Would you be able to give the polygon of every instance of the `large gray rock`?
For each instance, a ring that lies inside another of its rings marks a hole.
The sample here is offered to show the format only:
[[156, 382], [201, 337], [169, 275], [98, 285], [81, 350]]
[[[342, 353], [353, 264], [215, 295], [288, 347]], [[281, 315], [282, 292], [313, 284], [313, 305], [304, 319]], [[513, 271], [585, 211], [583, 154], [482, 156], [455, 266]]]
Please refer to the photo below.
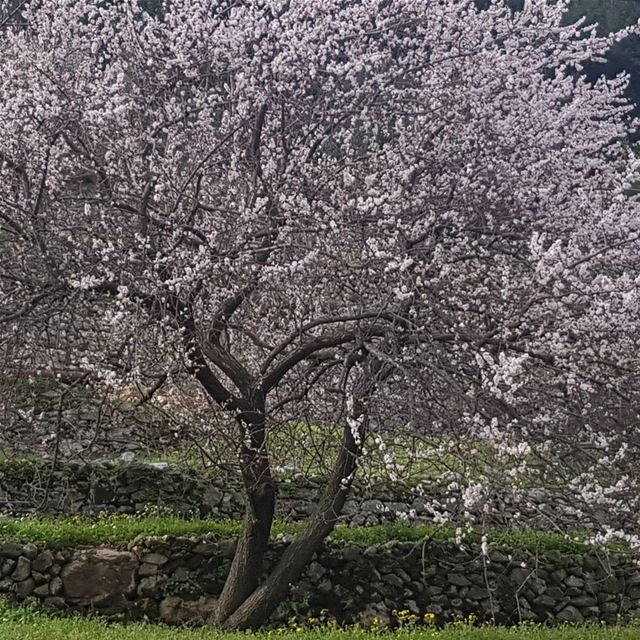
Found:
[[73, 555], [69, 564], [65, 566], [61, 573], [64, 594], [66, 598], [79, 604], [92, 604], [97, 601], [103, 601], [107, 598], [121, 595], [128, 597], [135, 593], [135, 578], [138, 567], [138, 561], [134, 553], [123, 551], [99, 548], [76, 551]]
[[31, 577], [17, 583], [15, 592], [18, 599], [23, 600], [29, 596], [33, 591], [35, 584], [34, 580]]
[[50, 594], [49, 589], [49, 585], [47, 584], [42, 584], [34, 589], [32, 594], [40, 598], [48, 597]]
[[38, 553], [38, 549], [36, 545], [32, 543], [28, 543], [23, 546], [23, 555], [31, 560], [35, 559]]
[[23, 545], [10, 541], [0, 543], [0, 556], [16, 559], [23, 554]]
[[2, 576], [6, 576], [12, 573], [16, 566], [16, 560], [8, 558], [4, 561], [0, 570]]
[[16, 582], [20, 582], [30, 577], [31, 573], [31, 562], [25, 556], [20, 556], [17, 561], [16, 566], [10, 577]]
[[571, 599], [571, 604], [577, 607], [591, 607], [597, 605], [597, 598], [587, 593], [584, 593]]
[[168, 562], [168, 557], [163, 554], [155, 552], [145, 554], [142, 558], [142, 562], [149, 564], [158, 566], [162, 566]]
[[204, 492], [202, 496], [202, 500], [203, 504], [207, 506], [212, 510], [217, 510], [221, 503], [224, 496], [223, 491], [219, 488], [215, 486], [209, 486]]
[[358, 505], [357, 501], [352, 499], [353, 500], [347, 500], [342, 509], [341, 514], [343, 516], [352, 516], [358, 513], [359, 509], [359, 505]]
[[385, 505], [381, 500], [375, 499], [370, 499], [364, 501], [361, 506], [361, 510], [363, 514], [382, 514], [385, 509]]
[[153, 575], [157, 574], [159, 569], [157, 565], [152, 564], [148, 563], [143, 563], [140, 567], [139, 572], [139, 576], [144, 577]]
[[574, 575], [571, 575], [565, 579], [565, 585], [568, 587], [572, 587], [580, 589], [584, 587], [584, 580], [579, 577]]
[[202, 597], [196, 600], [184, 600], [176, 596], [170, 596], [163, 599], [160, 603], [159, 614], [162, 621], [171, 624], [207, 623], [213, 617], [217, 603], [217, 598], [209, 597]]
[[557, 620], [562, 622], [575, 623], [582, 622], [584, 619], [582, 614], [576, 607], [569, 605], [560, 611], [557, 615]]
[[472, 583], [461, 573], [449, 573], [447, 576], [447, 581], [451, 584], [458, 586], [471, 586]]
[[33, 570], [41, 573], [47, 571], [54, 563], [54, 558], [52, 552], [48, 550], [45, 550], [38, 555], [32, 562], [32, 566]]

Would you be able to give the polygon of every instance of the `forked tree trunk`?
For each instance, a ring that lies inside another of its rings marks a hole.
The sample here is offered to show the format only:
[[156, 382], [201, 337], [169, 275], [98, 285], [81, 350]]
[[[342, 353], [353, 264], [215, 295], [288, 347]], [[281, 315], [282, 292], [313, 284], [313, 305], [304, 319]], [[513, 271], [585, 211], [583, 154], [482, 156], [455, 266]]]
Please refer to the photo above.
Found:
[[247, 499], [244, 528], [240, 536], [227, 579], [219, 599], [214, 624], [221, 625], [243, 603], [257, 587], [262, 570], [263, 558], [268, 545], [274, 515], [276, 491], [265, 446], [265, 428], [264, 401], [260, 400], [253, 409], [242, 413], [238, 418], [241, 428], [245, 435], [242, 448], [242, 473]]
[[[227, 629], [243, 629], [254, 628], [264, 624], [275, 609], [288, 595], [291, 584], [298, 580], [329, 533], [333, 530], [348, 495], [356, 468], [360, 447], [365, 428], [363, 423], [360, 428], [358, 443], [349, 427], [345, 427], [343, 445], [326, 488], [316, 511], [307, 522], [303, 530], [298, 534], [287, 548], [279, 562], [264, 582], [252, 591], [236, 609], [226, 618], [218, 621], [219, 625]], [[234, 580], [243, 580], [242, 575], [234, 575]], [[253, 569], [248, 575], [253, 583]]]

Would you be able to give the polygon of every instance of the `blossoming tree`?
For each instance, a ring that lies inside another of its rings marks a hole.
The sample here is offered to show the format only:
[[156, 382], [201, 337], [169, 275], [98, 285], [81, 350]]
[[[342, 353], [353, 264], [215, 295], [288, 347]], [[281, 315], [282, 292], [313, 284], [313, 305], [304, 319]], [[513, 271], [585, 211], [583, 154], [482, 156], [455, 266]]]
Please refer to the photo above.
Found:
[[[5, 367], [45, 367], [59, 374], [68, 366], [99, 385], [137, 382], [149, 397], [164, 385], [192, 379], [204, 399], [234, 419], [247, 502], [246, 520], [214, 622], [233, 629], [261, 624], [284, 597], [338, 519], [370, 430], [407, 428], [430, 435], [452, 430], [474, 441], [489, 441], [519, 466], [556, 448], [583, 441], [598, 447], [598, 465], [624, 464], [636, 447], [631, 424], [637, 419], [639, 218], [637, 205], [623, 194], [639, 167], [625, 141], [628, 107], [621, 97], [626, 79], [588, 84], [578, 72], [585, 61], [602, 56], [613, 41], [581, 25], [560, 26], [566, 3], [531, 0], [516, 14], [498, 2], [480, 12], [472, 1], [358, 0], [168, 0], [159, 16], [149, 14], [137, 0], [32, 0], [5, 26], [0, 48], [0, 317]], [[316, 510], [269, 576], [260, 581], [261, 562], [270, 534], [277, 491], [267, 449], [270, 425], [285, 417], [344, 427], [343, 444]], [[565, 481], [601, 486], [595, 463]]]

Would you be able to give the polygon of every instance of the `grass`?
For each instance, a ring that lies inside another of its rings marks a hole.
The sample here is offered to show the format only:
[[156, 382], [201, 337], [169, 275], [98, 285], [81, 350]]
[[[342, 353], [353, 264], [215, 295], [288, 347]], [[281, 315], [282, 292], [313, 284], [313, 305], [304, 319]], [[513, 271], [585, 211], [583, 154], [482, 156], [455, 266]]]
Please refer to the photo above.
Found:
[[[175, 516], [149, 515], [143, 516], [106, 515], [96, 518], [74, 516], [67, 518], [29, 517], [12, 518], [0, 516], [0, 541], [10, 540], [53, 548], [107, 545], [124, 546], [139, 537], [176, 536], [194, 536], [210, 534], [220, 537], [236, 536], [242, 528], [242, 522], [226, 520], [188, 519]], [[409, 541], [420, 542], [428, 539], [438, 542], [451, 541], [455, 536], [455, 530], [450, 527], [430, 525], [387, 524], [367, 527], [356, 527], [338, 526], [332, 534], [331, 539], [365, 546], [396, 541]], [[525, 550], [540, 551], [556, 550], [566, 553], [585, 553], [591, 548], [583, 542], [584, 536], [567, 536], [552, 532], [528, 531], [486, 531], [489, 542], [495, 545]], [[273, 534], [293, 534], [300, 530], [301, 524], [279, 522], [274, 525]], [[465, 542], [480, 543], [482, 533], [470, 532], [465, 534]]]
[[638, 627], [617, 626], [604, 628], [597, 625], [551, 628], [535, 625], [527, 625], [520, 627], [475, 627], [465, 624], [452, 624], [442, 630], [427, 628], [398, 630], [394, 632], [370, 632], [360, 629], [321, 628], [317, 629], [281, 629], [251, 634], [222, 632], [204, 628], [196, 629], [176, 628], [144, 623], [124, 625], [120, 624], [108, 624], [96, 618], [66, 617], [51, 617], [44, 612], [26, 608], [12, 609], [3, 604], [0, 608], [0, 639], [23, 640], [240, 640], [250, 637], [267, 640], [273, 638], [308, 640], [365, 640], [369, 639], [390, 640], [599, 640], [637, 640], [640, 631]]
[[[483, 532], [473, 531], [464, 533], [464, 542], [480, 545], [483, 535], [487, 536], [488, 541], [494, 545], [526, 550], [545, 551], [552, 550], [576, 554], [585, 553], [591, 548], [586, 542], [585, 534], [565, 535], [548, 531], [492, 530]], [[410, 525], [387, 524], [370, 527], [337, 527], [332, 535], [333, 539], [368, 545], [393, 541], [419, 541], [428, 539], [438, 542], [446, 542], [455, 538], [455, 529], [447, 526], [423, 525], [414, 526]]]
[[203, 535], [209, 533], [221, 536], [236, 535], [240, 529], [241, 523], [223, 520], [219, 521], [192, 519], [184, 519], [176, 517], [136, 517], [113, 515], [94, 518], [73, 516], [68, 518], [24, 517], [16, 518], [0, 517], [0, 541], [12, 540], [25, 543], [29, 542], [51, 548], [57, 548], [74, 546], [125, 545], [138, 537]]
[[[417, 483], [436, 480], [444, 473], [456, 470], [462, 473], [468, 473], [467, 466], [462, 462], [466, 458], [459, 453], [460, 443], [451, 446], [452, 451], [444, 453], [437, 448], [443, 445], [443, 439], [398, 434], [382, 437], [385, 447], [384, 452], [371, 441], [367, 454], [361, 461], [358, 484], [366, 485], [401, 481], [402, 486], [411, 487]], [[274, 470], [281, 479], [291, 479], [301, 475], [307, 478], [325, 478], [331, 471], [335, 460], [342, 447], [342, 428], [338, 426], [322, 426], [291, 422], [275, 426], [269, 435], [269, 451]], [[173, 466], [200, 469], [204, 467], [210, 469], [210, 461], [199, 448], [186, 446], [185, 448], [163, 452], [150, 453], [142, 458], [142, 462], [166, 462]], [[237, 456], [229, 438], [217, 438], [207, 444], [206, 450], [212, 460], [223, 461], [230, 465], [236, 464]]]
[[309, 640], [487, 640], [637, 640], [640, 634], [640, 627], [636, 624], [626, 626], [618, 625], [605, 627], [595, 624], [572, 626], [548, 627], [527, 623], [517, 627], [474, 626], [463, 622], [453, 623], [442, 629], [430, 627], [405, 627], [392, 632], [382, 630], [372, 631], [356, 628], [341, 629], [335, 626], [303, 627], [297, 626], [253, 633], [223, 632], [208, 628], [181, 628], [149, 623], [133, 623], [127, 624], [109, 623], [96, 617], [89, 617], [32, 607], [21, 606], [13, 607], [4, 600], [0, 600], [0, 639], [5, 640], [198, 640], [241, 640], [251, 637], [266, 640], [273, 638]]
[[[479, 477], [485, 468], [503, 468], [507, 462], [497, 459], [496, 450], [484, 442], [469, 442], [453, 438], [431, 437], [407, 433], [371, 435], [367, 443], [367, 453], [360, 461], [356, 487], [375, 488], [390, 484], [411, 490], [416, 484], [437, 482], [445, 474], [456, 472], [462, 477]], [[320, 479], [328, 476], [342, 447], [343, 429], [338, 425], [322, 425], [290, 421], [270, 426], [268, 447], [273, 469], [278, 477], [285, 481], [301, 477]], [[203, 446], [183, 443], [181, 448], [151, 452], [141, 458], [142, 462], [166, 462], [173, 466], [213, 470], [212, 461], [223, 462], [230, 467], [238, 463], [233, 436], [209, 438]]]
[[[475, 479], [486, 485], [490, 478], [493, 488], [499, 488], [506, 481], [505, 472], [527, 463], [526, 469], [512, 478], [513, 486], [521, 489], [543, 487], [562, 491], [565, 481], [557, 471], [566, 471], [566, 460], [560, 456], [548, 458], [548, 464], [541, 466], [538, 458], [531, 454], [524, 459], [518, 454], [509, 455], [499, 452], [495, 446], [484, 440], [442, 436], [428, 436], [408, 433], [372, 433], [366, 440], [366, 454], [360, 460], [353, 493], [376, 496], [389, 490], [398, 497], [402, 495], [415, 495], [416, 487], [423, 486], [434, 488], [445, 485], [455, 477], [462, 483]], [[307, 479], [320, 480], [328, 476], [342, 447], [342, 428], [338, 426], [311, 424], [300, 422], [287, 422], [272, 426], [269, 432], [268, 448], [274, 474], [281, 482], [280, 489], [284, 492]], [[157, 451], [141, 458], [141, 462], [167, 462], [172, 466], [217, 472], [211, 461], [223, 462], [231, 469], [237, 462], [237, 455], [231, 437], [211, 437], [202, 447], [182, 443], [182, 447], [163, 452]], [[610, 471], [601, 468], [598, 472], [602, 482], [613, 484], [617, 478], [610, 476]], [[575, 455], [571, 461], [579, 467], [579, 461]]]

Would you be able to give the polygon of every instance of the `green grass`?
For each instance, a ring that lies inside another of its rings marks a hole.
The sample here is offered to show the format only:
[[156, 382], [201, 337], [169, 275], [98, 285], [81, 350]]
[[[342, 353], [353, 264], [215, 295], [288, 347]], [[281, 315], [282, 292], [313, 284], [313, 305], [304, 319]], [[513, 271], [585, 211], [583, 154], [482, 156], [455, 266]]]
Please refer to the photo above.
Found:
[[266, 639], [273, 638], [311, 640], [356, 640], [360, 639], [401, 640], [624, 640], [637, 640], [640, 628], [619, 626], [604, 628], [594, 625], [589, 626], [552, 628], [530, 625], [518, 628], [476, 627], [462, 624], [452, 625], [442, 630], [428, 629], [409, 629], [383, 633], [373, 633], [358, 629], [284, 629], [252, 634], [221, 632], [209, 629], [170, 628], [165, 626], [149, 624], [107, 624], [97, 619], [76, 617], [62, 618], [53, 618], [30, 609], [9, 609], [4, 605], [0, 611], [0, 638], [8, 640], [239, 640], [249, 637]]
[[14, 540], [25, 543], [29, 542], [39, 545], [55, 548], [74, 546], [95, 546], [105, 544], [124, 545], [139, 537], [203, 535], [209, 533], [221, 536], [235, 535], [240, 531], [241, 523], [224, 520], [216, 521], [211, 520], [185, 519], [174, 517], [138, 517], [110, 515], [97, 518], [84, 518], [75, 516], [68, 518], [49, 518], [27, 517], [14, 518], [0, 517], [0, 541]]
[[[504, 479], [501, 473], [527, 463], [526, 469], [514, 477], [514, 485], [521, 489], [542, 487], [561, 490], [565, 483], [562, 472], [566, 466], [563, 457], [549, 457], [543, 466], [532, 453], [523, 460], [519, 454], [507, 455], [498, 451], [496, 447], [486, 441], [439, 436], [429, 436], [407, 433], [380, 433], [370, 435], [366, 442], [366, 454], [361, 458], [353, 490], [354, 495], [364, 494], [376, 497], [387, 492], [398, 497], [415, 495], [416, 487], [422, 485], [433, 487], [447, 483], [452, 473], [465, 480], [478, 480], [485, 484], [488, 477], [493, 479], [495, 489]], [[292, 491], [306, 479], [319, 481], [328, 476], [342, 447], [343, 430], [340, 426], [311, 424], [292, 421], [271, 426], [268, 438], [268, 448], [274, 474], [280, 482], [279, 488], [283, 492]], [[212, 438], [204, 447], [194, 446], [155, 452], [140, 459], [144, 462], [168, 462], [171, 466], [216, 472], [212, 461], [225, 462], [231, 469], [237, 462], [237, 453], [231, 445], [235, 440], [231, 438]], [[617, 478], [602, 467], [597, 471], [602, 482], [614, 484]], [[577, 465], [578, 459], [574, 456], [573, 460]]]
[[[437, 481], [443, 474], [455, 471], [463, 477], [479, 477], [484, 467], [495, 469], [506, 464], [497, 460], [495, 450], [485, 442], [462, 442], [458, 440], [399, 433], [394, 435], [378, 434], [384, 445], [384, 449], [379, 448], [372, 436], [367, 443], [367, 453], [360, 462], [356, 486], [369, 487], [391, 484], [411, 489], [418, 483]], [[268, 448], [273, 469], [278, 478], [286, 481], [302, 476], [306, 478], [326, 478], [331, 472], [338, 454], [342, 448], [343, 430], [339, 425], [322, 425], [292, 421], [270, 426]], [[231, 466], [237, 464], [237, 454], [232, 438], [212, 438], [202, 447], [184, 443], [182, 448], [151, 452], [141, 458], [142, 462], [166, 462], [173, 466], [213, 470], [212, 461], [222, 461]], [[286, 491], [286, 483], [280, 487]]]
[[[358, 483], [366, 485], [389, 481], [394, 476], [403, 486], [411, 487], [417, 483], [435, 480], [444, 473], [453, 470], [463, 473], [469, 471], [462, 461], [466, 459], [455, 448], [460, 449], [461, 445], [452, 446], [452, 452], [443, 454], [437, 447], [442, 444], [442, 439], [428, 438], [400, 434], [392, 437], [384, 435], [385, 451], [381, 451], [371, 440], [367, 455], [361, 461]], [[338, 426], [323, 426], [291, 422], [274, 427], [269, 436], [269, 451], [273, 468], [280, 480], [292, 479], [301, 474], [307, 478], [325, 478], [331, 473], [335, 459], [342, 447], [342, 428]], [[141, 459], [145, 462], [166, 462], [173, 466], [200, 469], [204, 467], [210, 469], [210, 461], [197, 446], [150, 453]], [[207, 450], [211, 460], [224, 461], [231, 466], [237, 463], [237, 455], [228, 438], [220, 438], [208, 443]], [[392, 462], [384, 462], [386, 453], [392, 453]], [[280, 488], [286, 490], [286, 484]]]
[[[107, 545], [124, 546], [139, 537], [176, 536], [194, 536], [210, 534], [220, 537], [230, 537], [238, 534], [242, 526], [242, 522], [225, 520], [189, 519], [172, 516], [150, 515], [144, 516], [107, 515], [96, 518], [74, 516], [69, 518], [25, 517], [16, 518], [0, 517], [0, 541], [12, 540], [52, 548]], [[334, 540], [354, 543], [365, 546], [396, 541], [412, 541], [418, 543], [425, 540], [445, 542], [455, 538], [454, 528], [430, 525], [387, 524], [367, 527], [356, 527], [338, 526], [330, 537]], [[565, 536], [557, 533], [537, 531], [515, 531], [486, 531], [489, 542], [495, 545], [525, 550], [546, 551], [555, 550], [567, 553], [585, 553], [590, 548], [582, 542], [579, 535]], [[301, 524], [279, 522], [274, 525], [273, 535], [297, 533], [301, 528]], [[470, 532], [465, 535], [465, 542], [480, 543], [481, 532]]]

